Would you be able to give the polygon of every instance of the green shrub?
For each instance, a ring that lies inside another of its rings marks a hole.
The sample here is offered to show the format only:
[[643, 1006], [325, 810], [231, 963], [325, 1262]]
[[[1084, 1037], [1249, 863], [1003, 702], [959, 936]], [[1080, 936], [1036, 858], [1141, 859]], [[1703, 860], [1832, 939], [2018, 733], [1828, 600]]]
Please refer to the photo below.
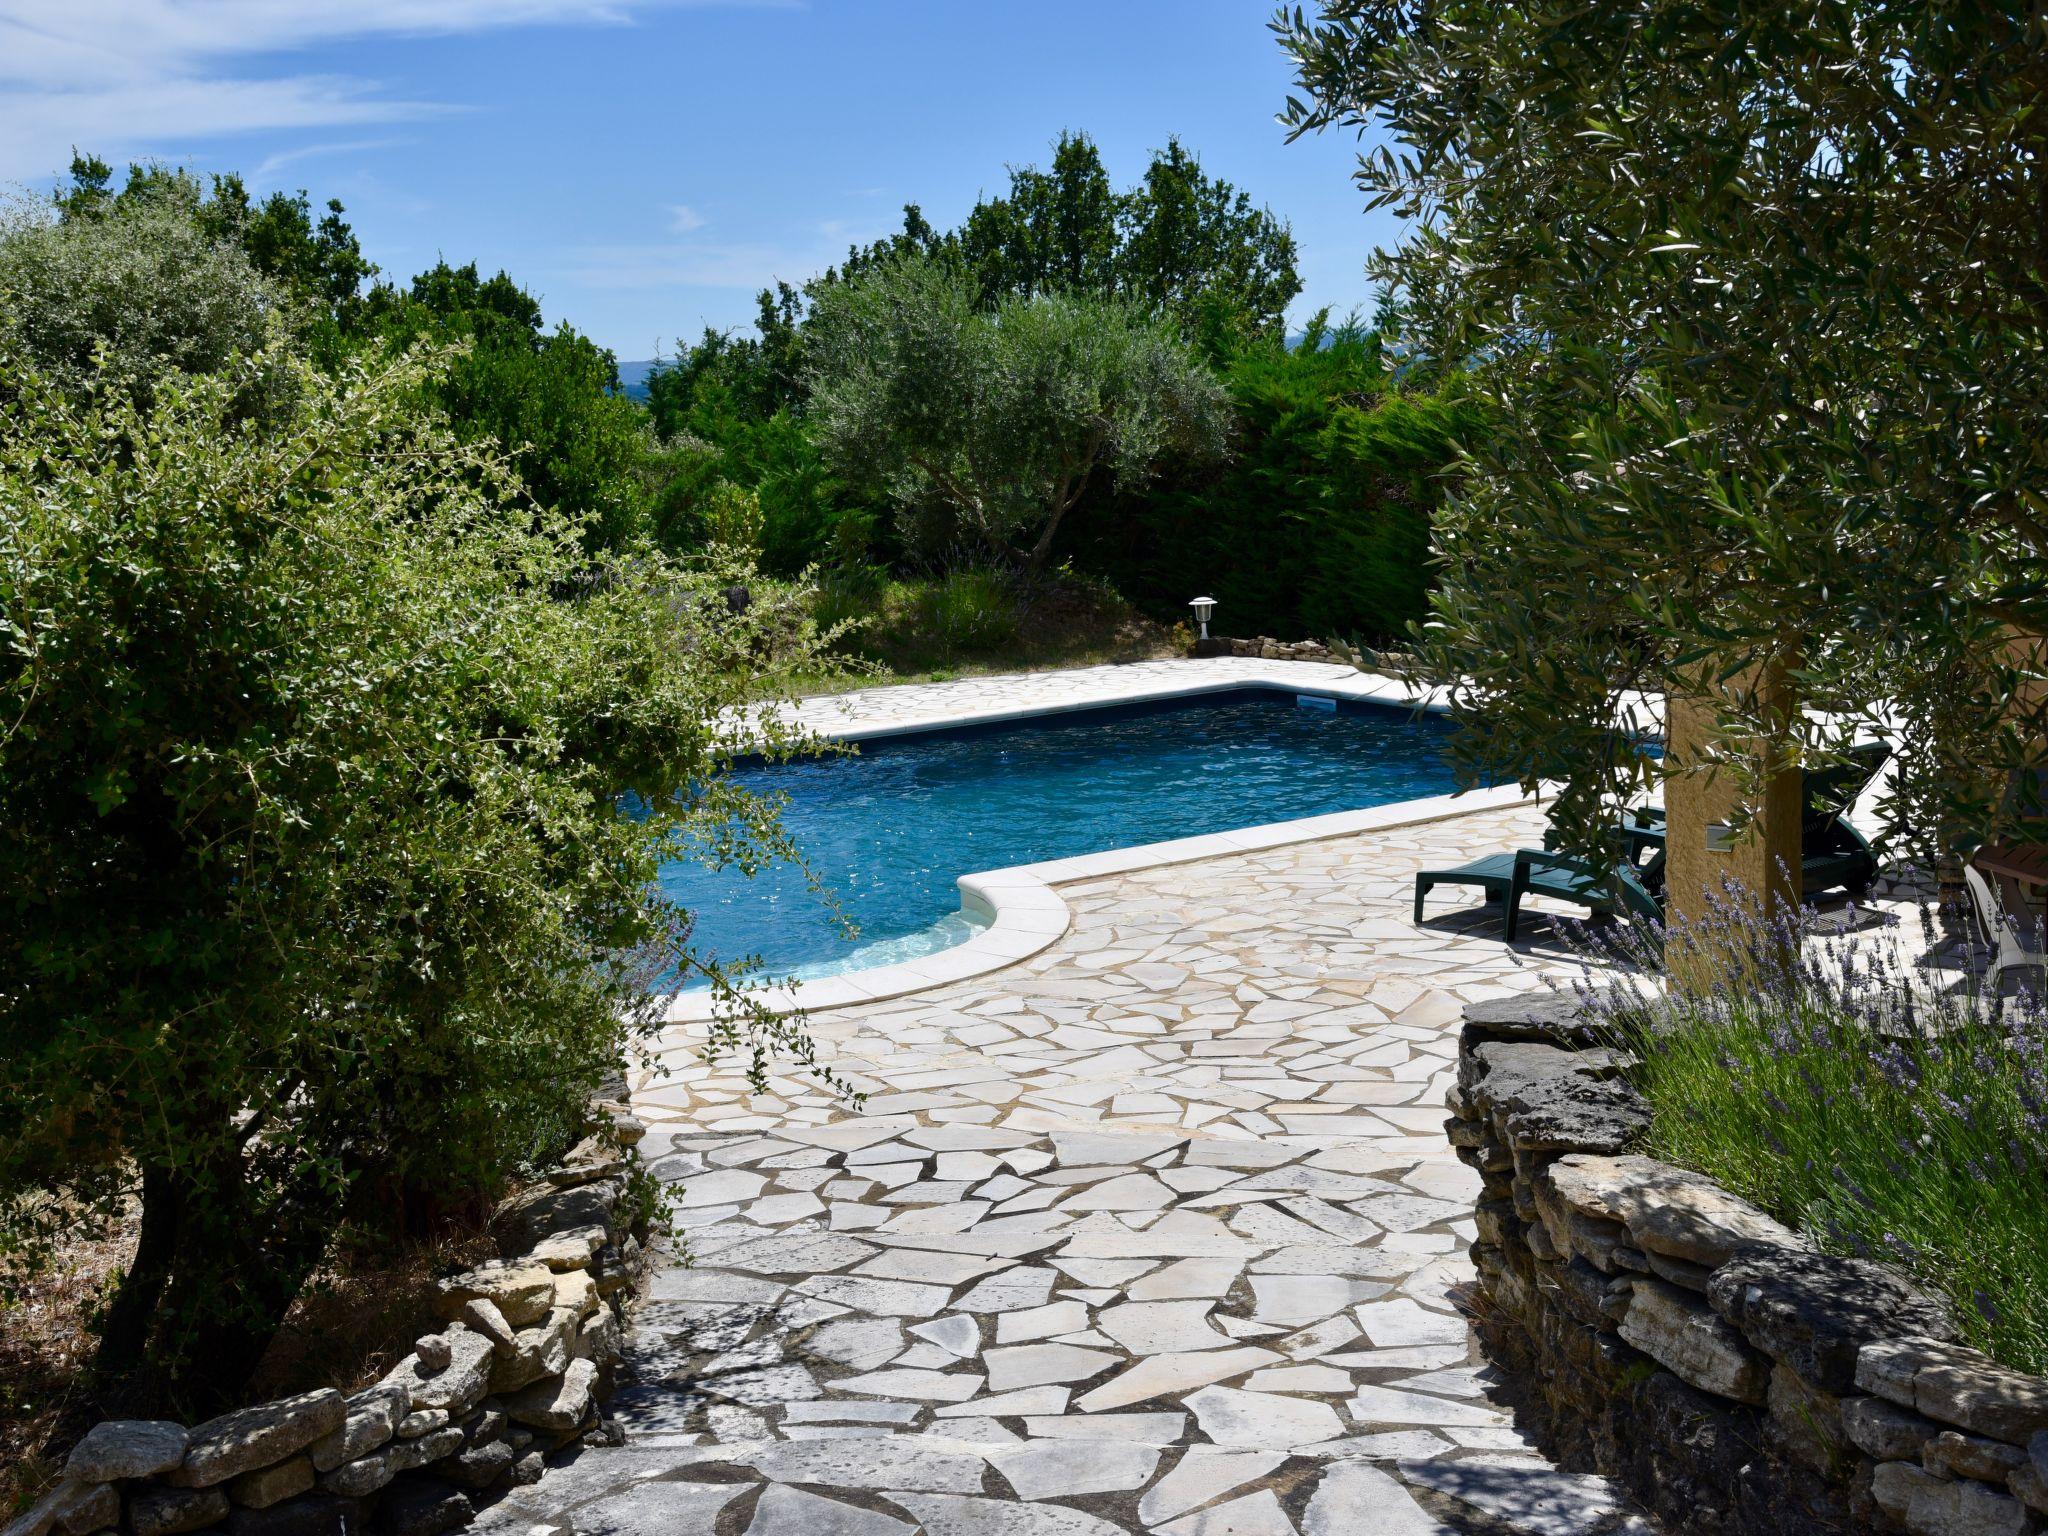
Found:
[[1145, 495], [1120, 497], [1083, 509], [1071, 548], [1077, 561], [1107, 574], [1136, 602], [1162, 618], [1184, 616], [1186, 602], [1199, 592], [1217, 598], [1220, 634], [1379, 641], [1400, 636], [1425, 614], [1434, 576], [1430, 557], [1431, 513], [1440, 500], [1464, 415], [1441, 397], [1400, 392], [1383, 363], [1376, 338], [1348, 324], [1328, 332], [1317, 323], [1299, 346], [1256, 345], [1231, 360], [1223, 377], [1235, 415], [1234, 457], [1215, 472], [1174, 477]]
[[[560, 1150], [653, 1012], [645, 982], [663, 968], [693, 968], [686, 917], [651, 892], [655, 869], [703, 830], [783, 851], [771, 814], [721, 777], [739, 743], [725, 722], [775, 668], [778, 642], [794, 667], [807, 659], [785, 602], [759, 601], [737, 616], [719, 594], [743, 569], [680, 570], [650, 550], [594, 562], [580, 520], [527, 501], [496, 456], [422, 412], [428, 360], [359, 360], [332, 380], [279, 349], [204, 378], [160, 377], [146, 406], [112, 374], [72, 398], [0, 327], [0, 719], [0, 1231], [0, 1258], [29, 1257], [78, 1199], [107, 1213], [140, 1196], [140, 1244], [103, 1318], [101, 1383], [116, 1402], [202, 1412], [232, 1398], [342, 1223], [387, 1233], [413, 1191], [484, 1196], [513, 1168]], [[233, 404], [249, 375], [288, 375], [290, 414], [263, 431], [237, 419]], [[789, 1023], [742, 1015], [721, 1038], [756, 1050], [806, 1047]], [[641, 792], [648, 815], [618, 813], [626, 790]]]
[[1020, 605], [1013, 581], [1003, 575], [985, 568], [965, 566], [950, 571], [917, 589], [915, 600], [915, 621], [926, 639], [944, 651], [972, 653], [997, 650], [1017, 638]]
[[849, 637], [856, 637], [873, 622], [888, 585], [885, 571], [869, 565], [828, 568], [818, 579], [812, 602], [812, 613], [820, 630], [843, 629]]
[[1888, 937], [1816, 938], [1808, 914], [1766, 931], [1733, 902], [1696, 934], [1673, 933], [1672, 944], [1698, 943], [1707, 955], [1744, 957], [1742, 980], [1705, 996], [1631, 989], [1606, 995], [1598, 1007], [1639, 1061], [1632, 1074], [1654, 1109], [1649, 1151], [1704, 1173], [1807, 1234], [1831, 1252], [1896, 1263], [1949, 1301], [1967, 1341], [2016, 1369], [2048, 1370], [2048, 1011], [2037, 996], [2000, 1001], [1976, 994], [1914, 996], [1915, 973]]

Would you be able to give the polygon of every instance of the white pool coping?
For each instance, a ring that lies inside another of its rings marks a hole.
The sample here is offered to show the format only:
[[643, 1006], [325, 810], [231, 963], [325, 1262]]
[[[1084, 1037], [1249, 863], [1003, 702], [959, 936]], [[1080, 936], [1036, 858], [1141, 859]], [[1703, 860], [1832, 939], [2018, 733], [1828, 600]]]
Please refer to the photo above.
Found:
[[[1412, 800], [960, 875], [961, 909], [989, 924], [958, 945], [915, 959], [777, 987], [746, 990], [746, 997], [778, 1014], [887, 1000], [1002, 970], [1041, 952], [1065, 934], [1071, 914], [1055, 885], [1429, 822], [1536, 802], [1540, 798], [1510, 786]], [[1137, 703], [1192, 698], [1244, 688], [1264, 688], [1435, 713], [1448, 708], [1440, 690], [1419, 690], [1394, 678], [1327, 664], [1214, 658], [1235, 665], [1188, 663], [1186, 680], [1167, 680], [1156, 667], [1120, 680], [1112, 668], [1093, 669], [1085, 692], [1029, 704], [966, 705], [882, 721], [829, 723], [834, 700], [810, 701], [800, 709], [804, 725], [823, 737], [850, 742], [960, 726], [987, 724]], [[716, 994], [707, 991], [675, 994], [663, 1017], [668, 1024], [702, 1023], [722, 1015]]]

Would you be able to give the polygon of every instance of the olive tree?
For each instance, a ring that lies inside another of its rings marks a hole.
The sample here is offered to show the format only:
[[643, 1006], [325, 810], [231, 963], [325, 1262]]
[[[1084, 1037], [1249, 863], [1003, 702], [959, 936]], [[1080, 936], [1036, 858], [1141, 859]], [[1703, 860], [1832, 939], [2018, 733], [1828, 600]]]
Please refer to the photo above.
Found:
[[2048, 116], [2048, 23], [2025, 9], [1991, 4], [1630, 0], [1596, 6], [1437, 0], [1332, 0], [1274, 21], [1302, 87], [1285, 114], [1294, 133], [1339, 126], [1371, 138], [1356, 175], [1369, 200], [1408, 219], [1406, 239], [1371, 267], [1393, 293], [1412, 367], [1450, 371], [1484, 413], [1467, 440], [1463, 482], [1436, 520], [1442, 586], [1420, 640], [1429, 671], [1452, 691], [1474, 767], [1569, 781], [1560, 819], [1578, 844], [1597, 847], [1602, 805], [1674, 767], [1618, 746], [1611, 726], [1625, 690], [1720, 696], [1716, 753], [1753, 791], [1784, 766], [1828, 760], [1857, 729], [1883, 732], [1901, 751], [1888, 826], [1918, 845], [1999, 827], [1998, 784], [2039, 758], [2048, 531]]
[[[651, 1016], [649, 976], [699, 967], [686, 919], [652, 888], [662, 859], [699, 849], [784, 851], [771, 815], [721, 778], [751, 714], [779, 752], [790, 738], [747, 708], [781, 614], [768, 602], [736, 615], [722, 597], [732, 570], [681, 571], [647, 550], [594, 559], [579, 521], [532, 504], [485, 445], [463, 443], [418, 405], [435, 356], [362, 357], [329, 378], [276, 347], [203, 376], [163, 375], [144, 400], [106, 365], [75, 394], [0, 323], [0, 1183], [0, 1258], [66, 1222], [139, 1197], [140, 1241], [102, 1320], [102, 1400], [203, 1410], [234, 1394], [343, 1222], [387, 1230], [408, 1190], [482, 1194], [517, 1166], [560, 1151]], [[264, 428], [237, 417], [234, 403], [251, 375], [287, 375], [287, 415]], [[740, 1013], [723, 1032], [734, 1045], [806, 1051], [790, 1024]], [[803, 636], [780, 632], [792, 666], [805, 663]]]
[[49, 202], [17, 200], [0, 213], [0, 300], [14, 332], [16, 346], [47, 374], [76, 388], [90, 378], [144, 393], [164, 372], [209, 373], [260, 348], [272, 319], [290, 307], [288, 293], [256, 269], [242, 249], [203, 228], [196, 190], [188, 180], [174, 179], [149, 184], [121, 199], [85, 205], [66, 215]]
[[853, 280], [820, 288], [806, 333], [812, 418], [829, 461], [849, 481], [885, 489], [902, 509], [937, 505], [988, 555], [1034, 574], [1044, 565], [1063, 519], [1099, 478], [1128, 489], [1149, 480], [1161, 460], [1202, 461], [1222, 453], [1229, 421], [1223, 388], [1164, 319], [1125, 300], [1075, 292], [1006, 297], [984, 310], [975, 279], [954, 262], [907, 255], [885, 261]]

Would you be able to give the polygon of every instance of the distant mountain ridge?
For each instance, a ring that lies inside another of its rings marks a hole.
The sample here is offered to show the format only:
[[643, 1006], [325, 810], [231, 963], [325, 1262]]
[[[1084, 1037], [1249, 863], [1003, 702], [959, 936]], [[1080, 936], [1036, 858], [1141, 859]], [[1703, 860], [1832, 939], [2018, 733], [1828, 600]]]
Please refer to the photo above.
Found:
[[653, 360], [641, 361], [618, 361], [617, 366], [622, 392], [630, 398], [645, 402], [649, 397], [647, 378], [661, 364]]

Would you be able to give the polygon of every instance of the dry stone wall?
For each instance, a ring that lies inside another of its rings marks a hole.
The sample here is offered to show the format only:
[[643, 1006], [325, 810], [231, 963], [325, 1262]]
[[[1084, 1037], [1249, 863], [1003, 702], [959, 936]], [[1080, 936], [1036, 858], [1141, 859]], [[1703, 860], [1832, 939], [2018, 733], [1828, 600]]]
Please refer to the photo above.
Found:
[[228, 1536], [350, 1536], [373, 1529], [394, 1536], [430, 1536], [464, 1522], [493, 1491], [538, 1480], [548, 1453], [603, 1429], [598, 1408], [622, 1349], [624, 1309], [643, 1266], [645, 1227], [629, 1210], [627, 1163], [615, 1147], [630, 1148], [645, 1132], [638, 1122], [618, 1114], [611, 1139], [586, 1141], [556, 1170], [498, 1209], [492, 1223], [502, 1257], [438, 1282], [439, 1323], [381, 1382], [349, 1395], [330, 1388], [258, 1404], [193, 1426], [164, 1421], [108, 1421], [92, 1428], [69, 1454], [59, 1483], [0, 1536], [176, 1536], [189, 1532], [221, 1532]]
[[1194, 654], [1199, 657], [1234, 656], [1293, 661], [1334, 662], [1344, 659], [1335, 654], [1323, 643], [1311, 640], [1287, 642], [1266, 637], [1242, 638], [1214, 637], [1208, 640], [1197, 642]]
[[1483, 1175], [1474, 1255], [1484, 1292], [1479, 1328], [1490, 1354], [1518, 1375], [1552, 1455], [1615, 1475], [1678, 1530], [1761, 1536], [1876, 1530], [1923, 1536], [2039, 1536], [2048, 1521], [2048, 1380], [2007, 1369], [1959, 1343], [1947, 1309], [1889, 1266], [1819, 1253], [1800, 1235], [1701, 1176], [1629, 1151], [1649, 1122], [1649, 1111], [1566, 998], [1538, 995], [1468, 1008], [1447, 1131], [1460, 1156]]

